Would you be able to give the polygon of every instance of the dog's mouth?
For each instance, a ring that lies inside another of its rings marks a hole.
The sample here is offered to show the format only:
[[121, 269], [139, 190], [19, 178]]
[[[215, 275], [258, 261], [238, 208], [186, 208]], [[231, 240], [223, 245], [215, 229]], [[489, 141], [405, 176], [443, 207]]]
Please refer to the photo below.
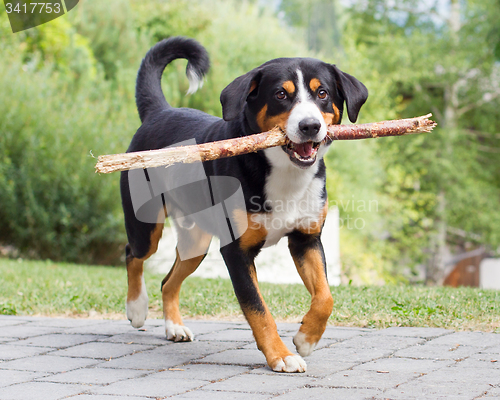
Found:
[[303, 143], [298, 144], [288, 140], [287, 141], [286, 145], [282, 146], [282, 148], [288, 155], [291, 161], [297, 165], [302, 168], [306, 168], [314, 164], [316, 160], [318, 150], [322, 142], [316, 142], [310, 141]]

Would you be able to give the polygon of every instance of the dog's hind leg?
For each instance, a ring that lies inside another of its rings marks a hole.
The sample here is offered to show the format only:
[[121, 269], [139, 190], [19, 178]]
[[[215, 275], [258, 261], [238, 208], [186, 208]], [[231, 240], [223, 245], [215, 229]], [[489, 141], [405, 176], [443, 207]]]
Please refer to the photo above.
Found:
[[127, 317], [131, 322], [132, 326], [138, 328], [144, 325], [148, 311], [148, 297], [143, 274], [143, 262], [156, 252], [159, 241], [162, 235], [163, 223], [151, 224], [141, 224], [136, 227], [142, 226], [146, 230], [150, 230], [149, 238], [147, 234], [141, 239], [140, 247], [147, 247], [146, 252], [138, 250], [139, 245], [133, 246], [129, 243], [126, 248], [126, 259], [128, 282], [128, 289], [126, 307]]
[[324, 253], [320, 238], [320, 232], [310, 233], [312, 234], [295, 231], [289, 235], [289, 248], [298, 272], [311, 295], [311, 304], [310, 309], [304, 317], [299, 331], [295, 336], [293, 340], [299, 354], [304, 357], [310, 355], [316, 346], [325, 330], [328, 319], [333, 309], [333, 300], [328, 283], [326, 273], [326, 265]]
[[195, 225], [189, 229], [177, 227], [178, 239], [178, 244], [176, 250], [177, 257], [172, 268], [162, 283], [162, 294], [165, 323], [165, 331], [168, 340], [172, 340], [176, 342], [185, 341], [192, 341], [194, 336], [190, 329], [183, 324], [179, 308], [179, 298], [182, 282], [187, 277], [195, 271], [206, 255], [212, 236]]

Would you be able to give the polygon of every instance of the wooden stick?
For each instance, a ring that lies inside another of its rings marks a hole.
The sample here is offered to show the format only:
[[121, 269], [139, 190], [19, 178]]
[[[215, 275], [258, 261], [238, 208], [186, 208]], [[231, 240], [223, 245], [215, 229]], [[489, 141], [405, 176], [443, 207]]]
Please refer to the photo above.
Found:
[[[171, 165], [177, 163], [183, 163], [202, 162], [254, 152], [272, 147], [285, 145], [288, 140], [282, 130], [276, 127], [270, 131], [243, 137], [202, 144], [167, 148], [156, 150], [99, 156], [95, 169], [100, 173], [108, 173], [133, 169], [148, 168]], [[392, 136], [399, 136], [424, 132], [430, 132], [437, 124], [429, 119], [433, 114], [429, 114], [420, 117], [355, 125], [329, 125], [327, 129], [328, 133], [327, 140], [351, 140]]]

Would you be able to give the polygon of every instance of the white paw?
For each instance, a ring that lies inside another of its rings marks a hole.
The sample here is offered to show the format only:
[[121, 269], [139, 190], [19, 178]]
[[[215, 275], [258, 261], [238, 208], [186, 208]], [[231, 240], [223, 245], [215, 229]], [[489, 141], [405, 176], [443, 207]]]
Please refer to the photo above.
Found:
[[306, 334], [300, 331], [294, 336], [293, 340], [293, 344], [294, 343], [298, 352], [302, 357], [306, 357], [310, 355], [316, 347], [317, 343], [310, 343], [306, 341]]
[[147, 316], [148, 312], [148, 297], [146, 288], [144, 278], [142, 278], [142, 285], [140, 294], [136, 300], [132, 301], [128, 301], [126, 304], [126, 311], [127, 317], [131, 322], [132, 326], [135, 328], [139, 328], [143, 326]]
[[296, 355], [292, 355], [286, 357], [278, 362], [272, 369], [276, 372], [285, 372], [289, 373], [300, 372], [306, 372], [307, 366], [305, 362], [300, 356]]
[[191, 331], [188, 327], [181, 325], [173, 323], [173, 321], [169, 320], [165, 320], [165, 328], [167, 339], [177, 342], [184, 342], [193, 341], [194, 337], [193, 333]]

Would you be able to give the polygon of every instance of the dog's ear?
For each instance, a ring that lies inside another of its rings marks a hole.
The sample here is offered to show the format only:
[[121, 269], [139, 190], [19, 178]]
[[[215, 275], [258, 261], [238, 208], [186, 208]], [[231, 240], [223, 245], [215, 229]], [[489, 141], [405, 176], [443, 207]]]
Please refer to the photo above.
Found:
[[235, 120], [242, 111], [247, 100], [250, 95], [258, 92], [258, 88], [262, 75], [261, 70], [257, 68], [237, 78], [226, 87], [221, 93], [220, 100], [222, 105], [223, 119], [227, 121]]
[[333, 64], [332, 67], [333, 73], [336, 79], [337, 85], [340, 93], [343, 97], [346, 103], [349, 120], [353, 123], [356, 121], [361, 107], [366, 101], [368, 96], [368, 91], [364, 84], [352, 76], [342, 71]]

